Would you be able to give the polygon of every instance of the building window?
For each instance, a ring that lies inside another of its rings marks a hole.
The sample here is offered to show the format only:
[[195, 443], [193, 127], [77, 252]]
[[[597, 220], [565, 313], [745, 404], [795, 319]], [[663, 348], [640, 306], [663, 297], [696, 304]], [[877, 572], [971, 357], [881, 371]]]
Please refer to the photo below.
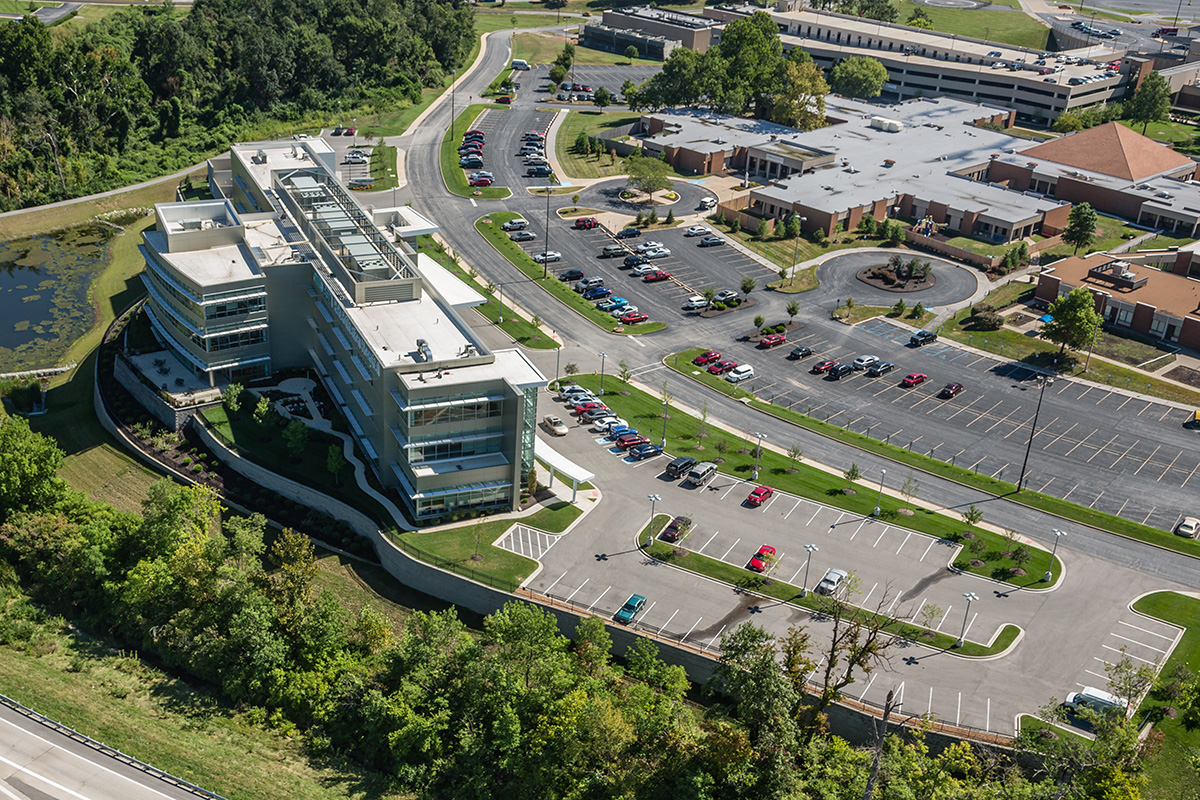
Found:
[[523, 415], [520, 458], [521, 462], [521, 475], [526, 476], [534, 464], [534, 446], [536, 434], [537, 414], [537, 388], [528, 388], [524, 390]]
[[213, 336], [206, 339], [208, 352], [214, 352], [256, 345], [266, 342], [266, 328]]
[[239, 316], [264, 311], [266, 306], [266, 297], [256, 297], [227, 302], [222, 304], [209, 305], [205, 307], [205, 319], [215, 319], [233, 316]]
[[446, 441], [414, 446], [409, 449], [409, 462], [415, 464], [426, 461], [434, 461], [461, 458], [497, 452], [501, 450], [503, 439], [501, 435], [497, 436], [464, 440]]
[[1116, 324], [1127, 327], [1131, 325], [1133, 318], [1133, 311], [1130, 309], [1119, 309], [1116, 318]]
[[489, 400], [444, 407], [429, 408], [409, 411], [408, 427], [454, 423], [500, 416], [502, 412], [502, 402], [498, 400]]
[[1156, 316], [1152, 321], [1150, 327], [1150, 333], [1161, 338], [1165, 333], [1167, 324], [1165, 319]]

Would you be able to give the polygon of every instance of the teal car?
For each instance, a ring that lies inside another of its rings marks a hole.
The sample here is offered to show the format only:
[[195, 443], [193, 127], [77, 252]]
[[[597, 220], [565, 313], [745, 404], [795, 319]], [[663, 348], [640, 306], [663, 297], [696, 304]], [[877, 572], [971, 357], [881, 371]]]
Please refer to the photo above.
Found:
[[627, 299], [620, 297], [611, 297], [601, 301], [596, 304], [597, 309], [610, 312], [616, 309], [628, 306], [629, 302]]
[[631, 623], [635, 617], [644, 607], [646, 603], [646, 597], [634, 593], [618, 611], [615, 616], [617, 621], [626, 624]]

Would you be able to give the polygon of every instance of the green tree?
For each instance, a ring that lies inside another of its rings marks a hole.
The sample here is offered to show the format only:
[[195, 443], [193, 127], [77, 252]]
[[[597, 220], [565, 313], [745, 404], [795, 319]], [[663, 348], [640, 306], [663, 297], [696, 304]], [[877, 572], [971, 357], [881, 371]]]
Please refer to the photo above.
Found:
[[631, 159], [626, 162], [627, 180], [627, 185], [631, 188], [651, 196], [655, 193], [666, 189], [671, 185], [668, 178], [669, 166], [663, 161], [657, 158], [644, 157]]
[[761, 315], [756, 315], [753, 319], [753, 324], [756, 329], [761, 329], [765, 323], [765, 317]]
[[900, 493], [905, 499], [905, 505], [906, 509], [910, 507], [912, 499], [916, 496], [920, 489], [920, 484], [914, 473], [910, 469], [900, 489]]
[[785, 231], [787, 239], [795, 239], [801, 234], [801, 225], [799, 216], [793, 213], [787, 218]]
[[626, 361], [622, 359], [618, 365], [618, 377], [623, 383], [628, 384], [632, 379], [632, 370]]
[[1082, 130], [1084, 125], [1079, 113], [1072, 110], [1066, 110], [1059, 114], [1052, 126], [1052, 130], [1059, 133], [1067, 133]]
[[270, 401], [264, 396], [260, 396], [255, 406], [253, 414], [253, 418], [256, 423], [261, 426], [265, 424], [271, 409]]
[[673, 209], [669, 209], [665, 224], [671, 226], [676, 225], [676, 220]]
[[624, 55], [627, 61], [631, 64], [639, 54], [638, 48], [634, 45], [628, 45], [624, 51]]
[[983, 518], [983, 512], [972, 503], [965, 511], [961, 512], [962, 517], [967, 524], [974, 526], [979, 524]]
[[16, 511], [36, 510], [48, 507], [64, 495], [66, 487], [57, 474], [63, 459], [63, 453], [54, 440], [31, 430], [27, 421], [22, 417], [4, 415], [0, 408], [0, 522]]
[[1079, 350], [1087, 346], [1092, 340], [1101, 322], [1101, 317], [1095, 308], [1095, 298], [1089, 289], [1081, 286], [1049, 304], [1048, 313], [1053, 319], [1042, 324], [1041, 336], [1050, 341], [1060, 344], [1060, 355], [1067, 349]]
[[646, 219], [646, 222], [648, 226], [658, 225], [659, 221], [656, 208], [651, 208], [650, 212]]
[[815, 130], [826, 125], [825, 108], [825, 98], [829, 91], [829, 87], [820, 68], [810, 58], [807, 62], [797, 63], [789, 60], [784, 66], [784, 79], [780, 84], [781, 88], [774, 98], [773, 118], [775, 122], [805, 131]]
[[702, 295], [709, 304], [711, 305], [715, 299], [717, 291], [714, 286], [705, 286], [702, 292]]
[[899, 299], [893, 307], [892, 310], [892, 315], [898, 318], [903, 317], [906, 310], [906, 305], [903, 299]]
[[844, 476], [847, 481], [854, 482], [860, 480], [862, 476], [861, 471], [855, 462], [853, 462], [848, 469], [844, 471]]
[[334, 486], [340, 486], [340, 474], [346, 467], [348, 463], [343, 454], [341, 444], [331, 444], [327, 450], [326, 459], [326, 468], [331, 474], [334, 480]]
[[748, 296], [757, 286], [757, 281], [752, 277], [747, 276], [742, 278], [740, 285], [740, 289], [743, 294]]
[[1082, 247], [1087, 247], [1095, 240], [1098, 223], [1098, 217], [1091, 205], [1085, 202], [1073, 206], [1069, 214], [1067, 226], [1062, 235], [1063, 241], [1073, 246], [1073, 252], [1077, 252]]
[[799, 312], [800, 308], [798, 301], [792, 300], [786, 305], [785, 310], [790, 320], [794, 320]]
[[610, 91], [603, 86], [600, 86], [594, 93], [593, 101], [594, 105], [602, 109], [603, 109], [612, 104], [612, 95]]
[[760, 241], [762, 241], [766, 239], [768, 232], [768, 225], [767, 220], [764, 218], [759, 220], [755, 233], [756, 238]]
[[716, 48], [711, 49], [700, 61], [702, 67], [699, 88], [703, 91], [712, 74], [716, 73], [719, 88], [708, 88], [707, 93], [716, 100], [715, 106], [728, 113], [743, 113], [752, 107], [756, 117], [771, 118], [771, 104], [777, 87], [781, 85], [784, 74], [784, 61], [777, 23], [765, 12], [757, 11], [749, 17], [735, 20], [727, 25]]
[[310, 429], [304, 422], [298, 419], [292, 419], [285, 428], [283, 435], [286, 446], [292, 458], [298, 460], [302, 457], [310, 436]]
[[550, 68], [549, 75], [550, 81], [555, 84], [561, 84], [566, 77], [568, 69], [560, 64], [556, 63]]
[[223, 531], [230, 541], [232, 554], [240, 571], [254, 573], [261, 570], [261, 557], [265, 549], [264, 541], [266, 525], [266, 519], [262, 514], [256, 513], [248, 517], [238, 515], [226, 518], [222, 525]]
[[1131, 120], [1142, 123], [1144, 135], [1150, 123], [1167, 119], [1171, 108], [1171, 89], [1167, 82], [1158, 71], [1151, 71], [1137, 89], [1125, 110]]
[[240, 410], [244, 388], [242, 384], [235, 382], [231, 382], [222, 393], [222, 399], [224, 407], [231, 413], [235, 414]]
[[830, 72], [830, 86], [835, 93], [849, 97], [867, 99], [879, 96], [888, 77], [887, 69], [877, 59], [861, 56], [853, 56], [840, 61]]
[[935, 29], [932, 20], [926, 12], [921, 7], [916, 7], [907, 19], [905, 24], [915, 28], [930, 30]]

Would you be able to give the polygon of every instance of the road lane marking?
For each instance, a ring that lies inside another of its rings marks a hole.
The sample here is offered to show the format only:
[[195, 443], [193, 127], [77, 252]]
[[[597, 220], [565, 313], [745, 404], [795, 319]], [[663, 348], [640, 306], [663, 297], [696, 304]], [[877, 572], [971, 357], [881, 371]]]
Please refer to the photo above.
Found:
[[612, 588], [610, 584], [601, 594], [592, 604], [587, 607], [587, 613], [591, 613], [591, 612], [594, 607], [608, 592]]
[[724, 553], [719, 560], [724, 561], [725, 557], [735, 548], [740, 541], [740, 536]]
[[913, 535], [913, 531], [909, 531], [905, 538], [902, 542], [899, 548], [896, 550], [897, 556], [912, 535]]
[[697, 620], [680, 640], [681, 642], [687, 639], [691, 634], [694, 629], [704, 617], [697, 618]]
[[550, 591], [558, 584], [567, 573], [565, 570], [559, 578], [554, 581], [543, 593], [549, 596]]
[[885, 526], [879, 537], [876, 541], [872, 546], [873, 548], [877, 546], [880, 542], [888, 530], [889, 530], [890, 526]]
[[932, 538], [925, 552], [919, 561], [922, 562], [932, 547], [937, 541]]
[[565, 602], [570, 603], [572, 598], [590, 581], [590, 576], [573, 592], [566, 598]]

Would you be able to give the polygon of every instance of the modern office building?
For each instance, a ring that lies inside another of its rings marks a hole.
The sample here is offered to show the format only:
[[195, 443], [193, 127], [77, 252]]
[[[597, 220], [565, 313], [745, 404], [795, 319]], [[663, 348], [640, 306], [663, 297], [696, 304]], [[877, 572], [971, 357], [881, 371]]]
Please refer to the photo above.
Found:
[[156, 227], [144, 233], [146, 308], [156, 335], [183, 368], [213, 384], [262, 378], [285, 369], [313, 368], [342, 412], [370, 467], [384, 486], [398, 490], [416, 520], [435, 518], [455, 510], [515, 508], [525, 476], [533, 465], [537, 392], [547, 381], [518, 349], [490, 351], [459, 314], [486, 299], [413, 247], [417, 235], [435, 232], [437, 227], [409, 208], [366, 208], [337, 180], [332, 149], [321, 140], [236, 145], [227, 156], [209, 162], [209, 185], [215, 200], [156, 205]]
[[[943, 95], [1013, 108], [1021, 118], [1050, 121], [1065, 110], [1089, 106], [1125, 96], [1152, 65], [1147, 59], [1134, 59], [1110, 71], [1104, 65], [1122, 60], [1125, 51], [1097, 46], [1052, 54], [933, 31], [809, 9], [786, 11], [766, 9], [777, 24], [785, 51], [800, 46], [825, 70], [847, 57], [866, 56], [881, 61], [889, 73], [884, 96], [897, 99]], [[749, 4], [707, 7], [703, 15], [726, 22], [765, 10]]]
[[713, 41], [713, 35], [722, 25], [721, 21], [696, 15], [647, 6], [604, 10], [602, 19], [604, 25], [614, 28], [636, 31], [677, 43], [682, 47], [702, 53], [706, 51]]

